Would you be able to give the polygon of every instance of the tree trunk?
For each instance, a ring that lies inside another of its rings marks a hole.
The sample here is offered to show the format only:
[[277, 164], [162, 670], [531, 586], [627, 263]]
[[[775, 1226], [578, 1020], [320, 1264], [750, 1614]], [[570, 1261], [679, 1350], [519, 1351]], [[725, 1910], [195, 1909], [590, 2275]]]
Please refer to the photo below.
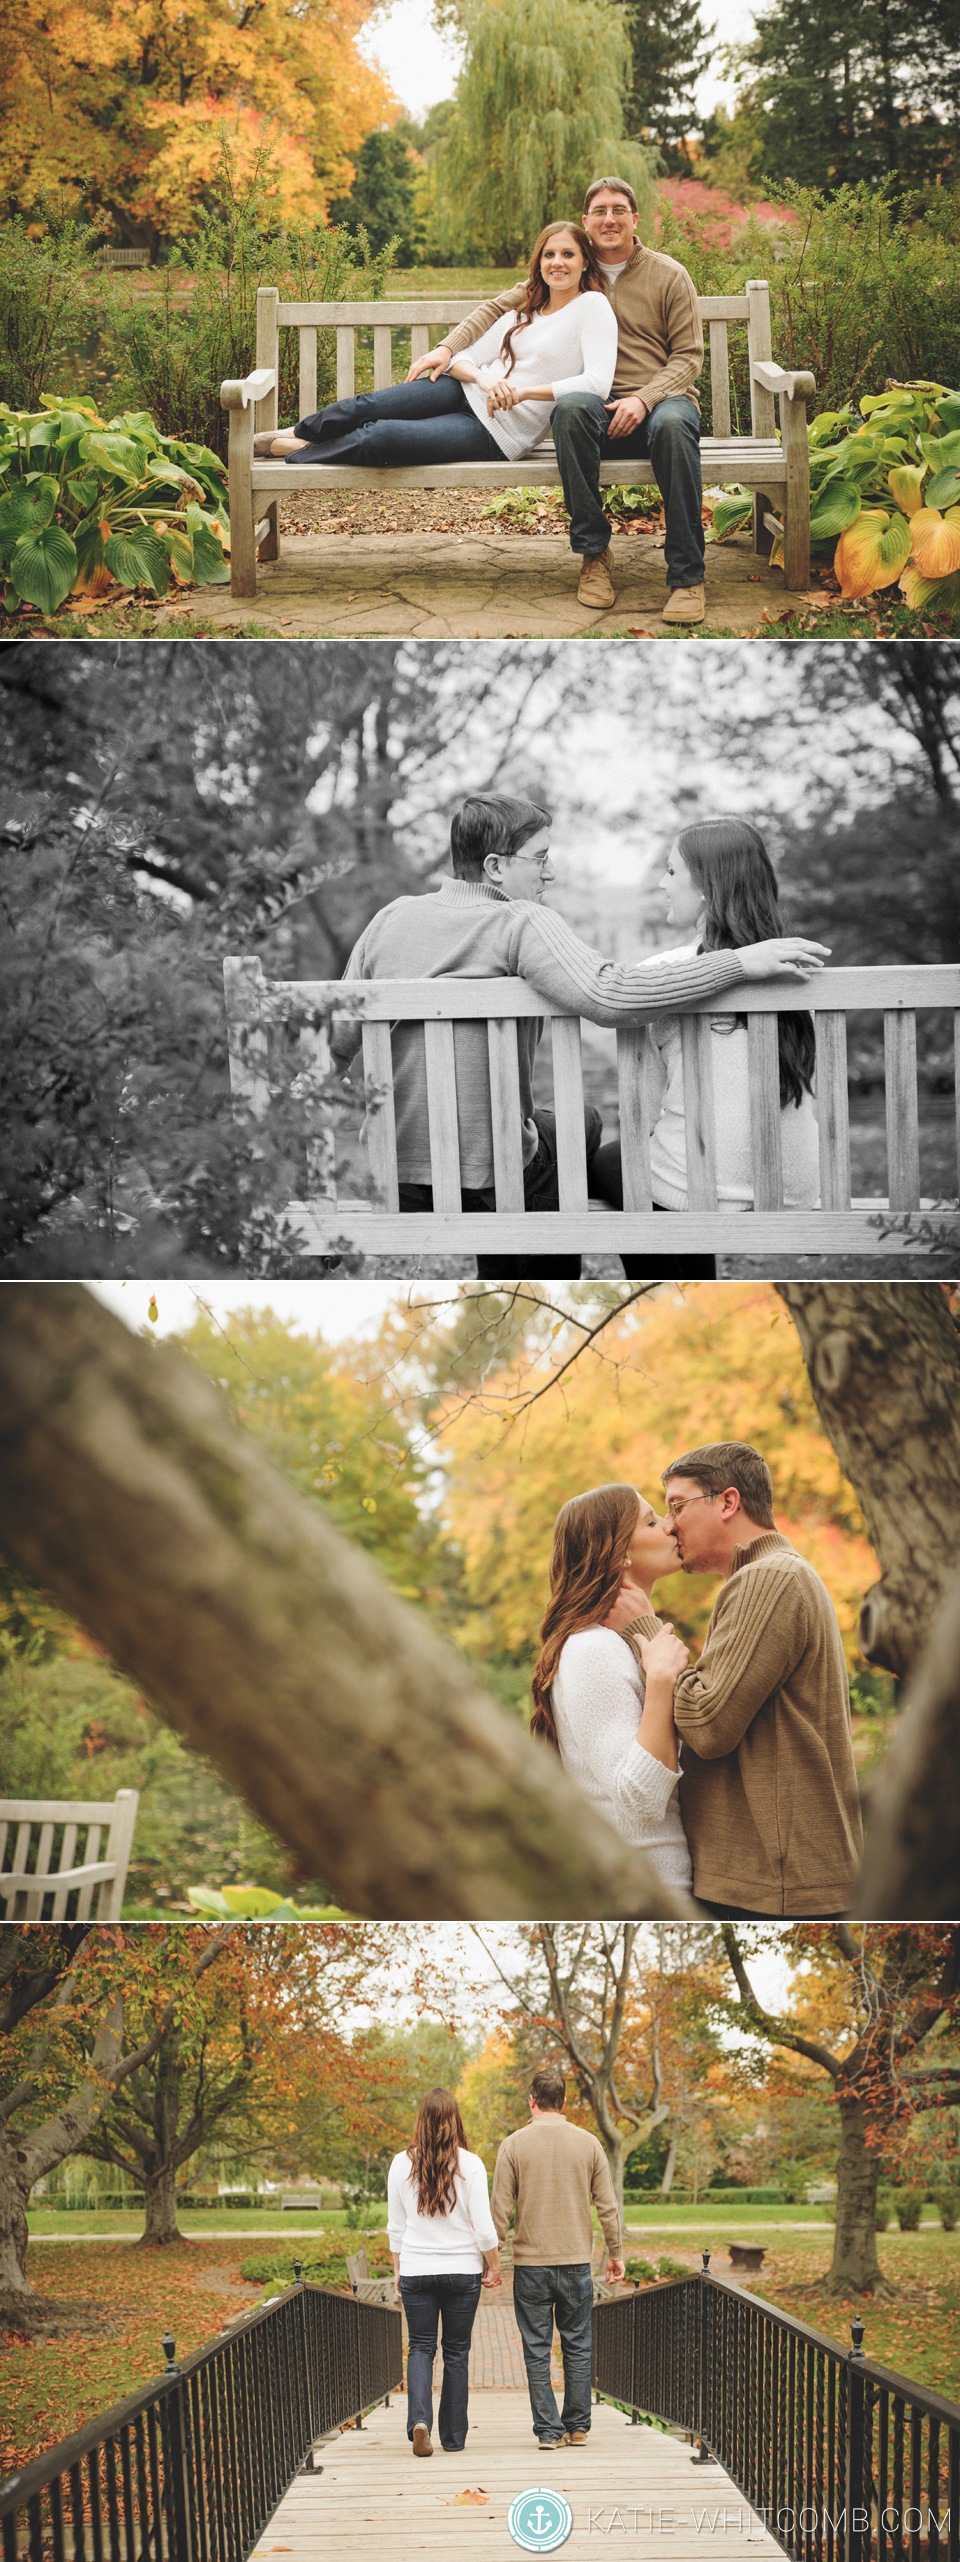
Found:
[[312, 1874], [328, 1877], [349, 1908], [376, 1916], [508, 1919], [530, 1915], [681, 1917], [692, 1908], [664, 1888], [645, 1859], [590, 1810], [555, 1756], [498, 1709], [459, 1654], [392, 1592], [362, 1552], [349, 1544], [233, 1421], [221, 1395], [181, 1352], [135, 1338], [78, 1284], [6, 1284], [0, 1299], [0, 1427], [6, 1464], [0, 1495], [0, 1544], [95, 1636], [193, 1749], [207, 1756]]
[[660, 2193], [664, 2196], [669, 2196], [672, 2188], [675, 2173], [678, 2149], [678, 2140], [674, 2135], [670, 2140], [668, 2152], [661, 2182], [661, 2188]]
[[854, 1904], [855, 1914], [872, 1919], [953, 1920], [957, 1914], [960, 1867], [960, 1582], [955, 1581], [933, 1628], [930, 1644], [911, 1683], [908, 1705], [877, 1778], [870, 1788], [864, 1865]]
[[176, 2205], [176, 2173], [172, 2162], [165, 2162], [147, 2178], [145, 2189], [145, 2218], [144, 2229], [138, 2247], [161, 2247], [181, 2243], [183, 2238], [178, 2227]]
[[796, 1324], [820, 1419], [862, 1506], [869, 1535], [881, 1565], [881, 1579], [864, 1597], [859, 1638], [867, 1660], [905, 1676], [921, 1651], [940, 1597], [956, 1569], [960, 1487], [960, 1345], [942, 1291], [934, 1285], [784, 1283], [776, 1285]]
[[841, 2141], [837, 2164], [838, 2192], [834, 2247], [829, 2286], [837, 2292], [859, 2291], [873, 2293], [884, 2286], [878, 2260], [875, 2217], [880, 2154], [866, 2143], [867, 2117], [862, 2101], [854, 2093], [840, 2094]]
[[27, 2203], [29, 2192], [24, 2185], [14, 2146], [6, 2132], [0, 2129], [0, 2300], [12, 2296], [32, 2296], [34, 2292], [26, 2273], [26, 2261], [28, 2242]]

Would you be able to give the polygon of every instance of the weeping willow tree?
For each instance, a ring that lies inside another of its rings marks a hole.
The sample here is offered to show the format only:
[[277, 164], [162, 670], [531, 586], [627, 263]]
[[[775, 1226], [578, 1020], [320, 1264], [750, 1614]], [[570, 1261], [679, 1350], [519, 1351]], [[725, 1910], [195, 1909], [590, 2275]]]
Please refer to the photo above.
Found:
[[435, 162], [438, 228], [445, 250], [466, 248], [498, 264], [521, 262], [545, 221], [564, 216], [579, 217], [586, 187], [594, 176], [615, 172], [630, 182], [638, 199], [642, 231], [649, 236], [654, 204], [655, 151], [624, 137], [624, 114], [632, 79], [632, 55], [624, 15], [607, 0], [488, 0], [468, 17], [467, 57], [458, 84], [454, 112]]

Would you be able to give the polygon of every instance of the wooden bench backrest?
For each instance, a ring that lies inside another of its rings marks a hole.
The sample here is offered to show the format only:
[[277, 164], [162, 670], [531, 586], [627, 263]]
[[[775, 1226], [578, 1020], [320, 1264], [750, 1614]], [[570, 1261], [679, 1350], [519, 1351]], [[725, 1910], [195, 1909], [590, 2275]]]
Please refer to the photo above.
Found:
[[[356, 329], [373, 329], [374, 390], [387, 388], [393, 379], [393, 329], [410, 330], [412, 360], [426, 353], [438, 335], [477, 308], [477, 301], [455, 298], [386, 300], [375, 303], [303, 303], [282, 301], [277, 287], [260, 287], [257, 298], [256, 366], [279, 370], [279, 330], [294, 326], [299, 332], [299, 417], [313, 415], [317, 407], [317, 331], [334, 329], [336, 335], [338, 400], [352, 395], [355, 388]], [[713, 436], [728, 438], [731, 432], [728, 325], [735, 322], [747, 327], [751, 394], [751, 434], [768, 438], [775, 433], [774, 395], [753, 381], [753, 361], [769, 361], [772, 353], [769, 288], [765, 279], [748, 280], [741, 295], [697, 297], [710, 345]], [[257, 408], [258, 425], [265, 428], [276, 424], [274, 393]]]
[[[497, 1210], [524, 1209], [517, 1023], [527, 1016], [551, 1019], [560, 1210], [583, 1211], [588, 1203], [580, 1018], [563, 1015], [518, 978], [349, 982], [266, 981], [257, 959], [230, 958], [223, 964], [233, 1094], [258, 1114], [269, 1106], [269, 1027], [299, 1016], [301, 1065], [324, 1072], [329, 1060], [326, 1025], [337, 1011], [361, 1020], [365, 1082], [381, 1098], [368, 1119], [369, 1164], [384, 1209], [399, 1210], [390, 1025], [401, 1020], [423, 1025], [434, 1209], [447, 1215], [460, 1212], [460, 1162], [453, 1026], [456, 1021], [483, 1022], [487, 1032]], [[952, 1010], [960, 1099], [960, 965], [828, 970], [801, 984], [739, 987], [680, 1017], [689, 1209], [718, 1210], [710, 1018], [746, 1013], [755, 1209], [784, 1209], [776, 1016], [791, 1011], [810, 1011], [815, 1019], [822, 1212], [849, 1211], [851, 1204], [846, 1018], [861, 1011], [882, 1012], [884, 1020], [888, 1200], [892, 1212], [916, 1211], [921, 1203], [916, 1023], [918, 1012]], [[625, 1211], [651, 1210], [649, 1049], [642, 1029], [624, 1028], [616, 1033]], [[334, 1198], [330, 1157], [314, 1179], [328, 1199]]]
[[[0, 1903], [5, 1905], [5, 1920], [89, 1919], [97, 1896], [96, 1918], [102, 1922], [120, 1918], [138, 1804], [138, 1791], [119, 1790], [113, 1802], [0, 1800]], [[75, 1859], [79, 1832], [86, 1834], [80, 1863]], [[35, 1863], [29, 1868], [31, 1836], [36, 1842]], [[44, 1911], [44, 1902], [52, 1898], [50, 1910]], [[68, 1917], [69, 1899], [75, 1899]]]
[[369, 2279], [369, 2271], [365, 2248], [361, 2248], [355, 2255], [346, 2254], [346, 2264], [349, 2281], [354, 2286]]

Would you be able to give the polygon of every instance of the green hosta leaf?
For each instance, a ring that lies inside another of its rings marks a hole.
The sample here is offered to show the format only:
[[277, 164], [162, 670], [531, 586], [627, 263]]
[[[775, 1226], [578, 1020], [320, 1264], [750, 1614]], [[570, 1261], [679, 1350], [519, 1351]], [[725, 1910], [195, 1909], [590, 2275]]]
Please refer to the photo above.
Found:
[[18, 610], [20, 602], [16, 589], [8, 582], [4, 584], [3, 599], [4, 608], [8, 614], [15, 614]]
[[721, 498], [712, 518], [712, 530], [716, 539], [722, 539], [733, 530], [746, 526], [752, 519], [752, 493], [739, 487]]
[[170, 581], [170, 566], [167, 554], [160, 539], [145, 530], [132, 536], [115, 533], [106, 540], [104, 557], [107, 566], [123, 587], [130, 588], [146, 585], [156, 592], [165, 593]]
[[174, 569], [182, 579], [192, 580], [194, 575], [193, 560], [193, 541], [191, 536], [180, 528], [169, 528], [160, 539]]
[[193, 535], [193, 559], [195, 580], [201, 585], [230, 583], [230, 567], [220, 542], [206, 527], [198, 527]]
[[808, 432], [809, 443], [812, 450], [830, 444], [841, 429], [845, 430], [856, 414], [851, 408], [838, 412], [823, 412], [811, 423]]
[[98, 512], [79, 524], [73, 531], [78, 563], [78, 574], [89, 581], [97, 570], [104, 566], [105, 555], [100, 516]]
[[161, 445], [165, 442], [148, 411], [126, 413], [108, 421], [108, 431], [144, 439], [154, 445]]
[[66, 485], [69, 493], [79, 507], [85, 512], [92, 508], [98, 496], [98, 482], [95, 474], [87, 473], [68, 479]]
[[960, 393], [952, 393], [936, 401], [935, 408], [935, 419], [942, 433], [949, 433], [960, 429]]
[[131, 438], [105, 431], [92, 433], [84, 438], [81, 449], [83, 459], [110, 476], [137, 483], [144, 477], [147, 461], [145, 447]]
[[918, 440], [920, 452], [936, 474], [950, 467], [960, 467], [960, 430], [943, 436], [921, 435]]
[[840, 481], [818, 498], [811, 514], [810, 535], [812, 542], [819, 542], [834, 539], [856, 520], [861, 511], [862, 502], [860, 490], [848, 481]]
[[942, 510], [953, 505], [960, 493], [960, 468], [949, 466], [935, 473], [924, 493], [924, 505]]
[[16, 546], [11, 566], [11, 582], [22, 600], [35, 604], [48, 615], [53, 614], [73, 587], [77, 574], [78, 563], [76, 545], [62, 527], [47, 523], [34, 533], [24, 535]]
[[38, 530], [51, 522], [55, 512], [59, 495], [59, 485], [57, 479], [51, 475], [37, 473], [14, 483], [0, 503], [0, 522], [5, 526], [8, 519], [12, 522], [20, 515], [19, 531]]
[[351, 1919], [358, 1918], [334, 1906], [320, 1907], [300, 1906], [266, 1889], [228, 1887], [222, 1890], [201, 1887], [188, 1889], [188, 1899], [195, 1909], [219, 1918], [238, 1918], [305, 1921]]

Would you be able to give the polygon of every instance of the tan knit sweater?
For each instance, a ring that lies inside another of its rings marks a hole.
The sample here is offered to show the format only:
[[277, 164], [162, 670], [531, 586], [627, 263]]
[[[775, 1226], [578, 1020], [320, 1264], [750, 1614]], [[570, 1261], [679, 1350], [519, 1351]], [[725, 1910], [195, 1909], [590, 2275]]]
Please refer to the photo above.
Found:
[[586, 2129], [571, 2124], [561, 2112], [547, 2112], [533, 2118], [501, 2143], [494, 2173], [491, 2209], [499, 2240], [504, 2240], [515, 2207], [514, 2263], [549, 2266], [589, 2263], [592, 2253], [591, 2205], [595, 2203], [609, 2254], [619, 2258], [622, 2248], [621, 2225], [608, 2164], [599, 2140]]
[[[618, 324], [618, 352], [612, 387], [612, 395], [638, 395], [649, 411], [666, 397], [685, 393], [697, 400], [694, 385], [702, 367], [704, 350], [703, 330], [693, 281], [681, 264], [639, 242], [609, 291]], [[523, 304], [526, 282], [485, 302], [446, 335], [455, 355], [470, 347], [502, 314]]]
[[[786, 1918], [846, 1910], [862, 1851], [861, 1819], [851, 1736], [848, 1685], [840, 1630], [829, 1594], [817, 1574], [781, 1534], [769, 1531], [734, 1553], [727, 1578], [715, 1603], [701, 1657], [677, 1678], [674, 1716], [685, 1749], [679, 1795], [694, 1865], [694, 1894], [704, 1900]], [[660, 1623], [650, 1614], [632, 1622], [631, 1637], [653, 1635]]]

